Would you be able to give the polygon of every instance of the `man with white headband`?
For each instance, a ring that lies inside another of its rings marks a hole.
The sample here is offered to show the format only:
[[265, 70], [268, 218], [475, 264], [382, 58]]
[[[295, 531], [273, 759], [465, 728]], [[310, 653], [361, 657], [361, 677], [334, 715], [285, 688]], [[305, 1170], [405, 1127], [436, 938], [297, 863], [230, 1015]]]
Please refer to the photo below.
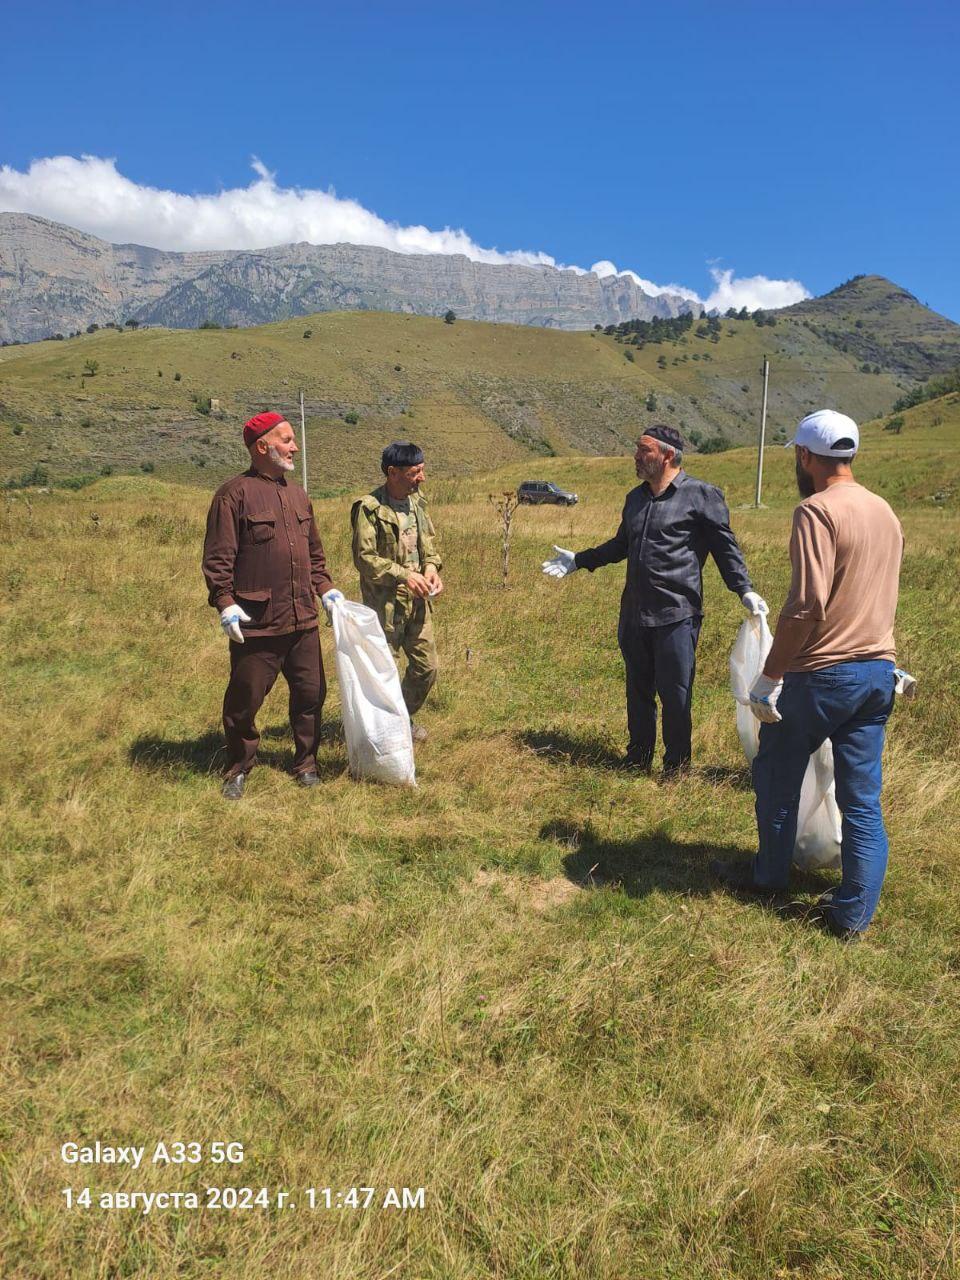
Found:
[[764, 669], [751, 690], [751, 707], [761, 723], [759, 751], [752, 766], [760, 850], [750, 864], [713, 863], [713, 871], [728, 888], [768, 895], [786, 888], [793, 855], [802, 782], [809, 758], [828, 737], [832, 741], [838, 805], [842, 813], [842, 883], [819, 901], [816, 915], [832, 933], [848, 942], [866, 930], [877, 908], [887, 863], [888, 845], [880, 808], [881, 762], [886, 722], [893, 705], [895, 681], [894, 623], [904, 542], [900, 522], [885, 501], [856, 482], [851, 463], [859, 448], [859, 428], [849, 417], [828, 409], [804, 417], [794, 436], [797, 484], [803, 500], [795, 510], [790, 545], [792, 583]]

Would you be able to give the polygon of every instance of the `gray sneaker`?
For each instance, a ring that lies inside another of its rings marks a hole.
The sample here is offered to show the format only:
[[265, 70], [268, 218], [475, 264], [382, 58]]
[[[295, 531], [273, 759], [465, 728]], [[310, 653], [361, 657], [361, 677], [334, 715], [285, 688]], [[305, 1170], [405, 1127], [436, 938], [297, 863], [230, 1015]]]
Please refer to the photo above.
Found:
[[411, 718], [411, 733], [413, 742], [424, 742], [428, 737], [428, 733], [426, 729], [415, 723]]
[[239, 800], [243, 795], [245, 783], [245, 774], [239, 773], [232, 776], [225, 781], [222, 788], [222, 797], [229, 800]]

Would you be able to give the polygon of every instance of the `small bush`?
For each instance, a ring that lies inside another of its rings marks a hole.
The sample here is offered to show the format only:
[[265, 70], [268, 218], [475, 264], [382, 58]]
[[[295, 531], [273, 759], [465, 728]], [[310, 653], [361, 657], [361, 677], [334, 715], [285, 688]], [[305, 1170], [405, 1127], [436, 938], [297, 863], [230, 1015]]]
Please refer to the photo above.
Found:
[[109, 464], [104, 464], [100, 470], [100, 475], [103, 477], [111, 476], [113, 473], [113, 466]]
[[308, 339], [312, 338], [313, 334], [312, 329], [308, 329], [303, 332], [303, 338]]
[[22, 473], [20, 477], [9, 477], [4, 482], [4, 489], [23, 489], [33, 487], [46, 487], [49, 483], [49, 472], [37, 463], [30, 471]]
[[145, 473], [149, 474], [154, 472], [155, 468], [153, 461], [145, 461], [140, 464], [140, 470]]
[[23, 434], [24, 429], [21, 424], [17, 424], [13, 426], [12, 431], [15, 436], [19, 436]]
[[625, 349], [624, 354], [625, 358], [632, 363], [636, 360], [633, 353], [630, 349]]
[[722, 452], [727, 450], [731, 447], [729, 439], [722, 434], [717, 434], [702, 441], [699, 447], [700, 452], [704, 454], [712, 454]]
[[161, 369], [157, 371], [157, 375], [160, 379], [164, 376], [163, 373], [162, 369]]
[[90, 416], [86, 416], [81, 418], [79, 424], [81, 428], [90, 428], [93, 424], [93, 420]]
[[447, 310], [443, 317], [445, 324], [453, 324], [456, 320], [456, 313], [452, 310]]
[[196, 411], [203, 416], [210, 416], [212, 405], [211, 396], [197, 396], [195, 400]]
[[182, 381], [180, 372], [175, 372], [173, 379], [176, 383]]
[[94, 377], [98, 371], [99, 367], [99, 362], [93, 359], [89, 359], [84, 362], [83, 370], [84, 376]]
[[898, 435], [902, 432], [903, 427], [905, 424], [905, 420], [902, 414], [897, 414], [890, 418], [885, 424], [883, 429]]
[[57, 487], [68, 490], [77, 491], [95, 482], [97, 477], [92, 475], [81, 475], [77, 476], [67, 477], [57, 482]]
[[356, 425], [359, 421], [359, 415], [354, 411], [349, 411], [344, 416], [344, 420], [347, 424]]
[[222, 326], [218, 323], [212, 320], [205, 320], [197, 327], [202, 330], [219, 330]]

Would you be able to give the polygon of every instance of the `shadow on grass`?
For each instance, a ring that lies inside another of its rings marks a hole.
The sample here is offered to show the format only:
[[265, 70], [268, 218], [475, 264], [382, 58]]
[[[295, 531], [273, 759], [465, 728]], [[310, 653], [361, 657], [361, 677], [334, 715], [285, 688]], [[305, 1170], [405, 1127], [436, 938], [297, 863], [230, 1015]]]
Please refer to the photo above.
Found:
[[605, 739], [597, 737], [574, 737], [559, 729], [527, 730], [518, 734], [518, 740], [536, 754], [552, 760], [579, 765], [616, 769], [623, 768], [623, 754], [613, 750]]
[[[546, 759], [581, 766], [596, 767], [625, 772], [624, 754], [612, 748], [606, 739], [595, 736], [575, 737], [560, 729], [528, 730], [518, 734], [518, 740], [530, 750]], [[714, 786], [730, 786], [739, 790], [752, 791], [751, 773], [747, 765], [735, 768], [723, 765], [694, 765], [690, 776]]]
[[[144, 734], [131, 744], [127, 757], [133, 766], [153, 771], [210, 775], [223, 773], [226, 766], [226, 751], [221, 731], [209, 731], [196, 737], [177, 739]], [[270, 725], [261, 729], [261, 742], [257, 757], [258, 765], [289, 773], [293, 758], [291, 730], [288, 725]], [[342, 739], [342, 725], [339, 718], [324, 722], [321, 738], [321, 748]], [[322, 780], [339, 776], [347, 766], [344, 761], [319, 759], [318, 772]], [[288, 747], [264, 745], [271, 742], [286, 742]]]
[[[741, 847], [709, 842], [682, 843], [663, 832], [652, 831], [629, 841], [617, 841], [604, 838], [588, 823], [580, 825], [555, 820], [540, 829], [540, 838], [567, 846], [570, 851], [562, 860], [564, 872], [571, 882], [586, 890], [615, 887], [630, 897], [638, 898], [658, 890], [698, 897], [720, 892], [720, 887], [708, 870], [712, 859], [742, 863], [747, 855]], [[837, 879], [818, 873], [795, 872], [790, 890], [772, 904], [775, 909], [799, 892], [817, 894], [834, 885]], [[750, 901], [761, 905], [761, 899], [746, 898]]]

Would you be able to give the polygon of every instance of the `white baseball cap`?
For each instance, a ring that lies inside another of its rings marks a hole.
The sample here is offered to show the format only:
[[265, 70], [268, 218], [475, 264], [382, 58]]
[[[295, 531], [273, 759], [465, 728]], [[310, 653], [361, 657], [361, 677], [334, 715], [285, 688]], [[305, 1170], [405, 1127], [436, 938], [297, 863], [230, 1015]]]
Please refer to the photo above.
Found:
[[859, 431], [857, 425], [850, 417], [833, 410], [825, 409], [810, 414], [803, 418], [798, 425], [794, 437], [785, 447], [798, 446], [807, 448], [811, 452], [820, 456], [847, 459], [854, 457], [859, 447]]

